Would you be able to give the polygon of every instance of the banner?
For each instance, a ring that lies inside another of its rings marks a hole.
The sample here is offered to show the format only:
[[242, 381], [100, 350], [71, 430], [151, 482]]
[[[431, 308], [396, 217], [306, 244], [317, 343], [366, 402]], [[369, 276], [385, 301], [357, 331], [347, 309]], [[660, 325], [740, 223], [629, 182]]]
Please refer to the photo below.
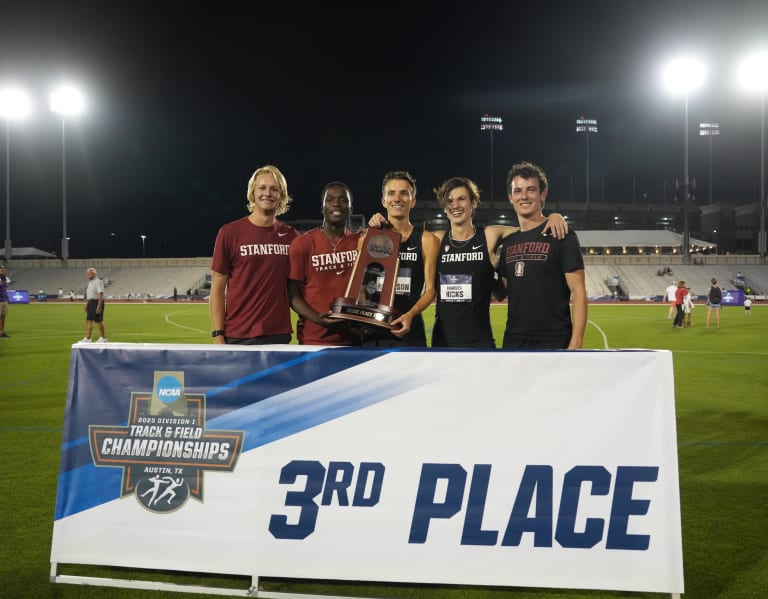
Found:
[[743, 289], [723, 289], [722, 292], [722, 299], [721, 304], [724, 306], [743, 306], [745, 294]]
[[9, 304], [29, 304], [29, 294], [27, 290], [10, 290], [8, 293], [8, 298]]
[[292, 346], [152, 345], [73, 345], [51, 556], [52, 564], [72, 563], [249, 576], [439, 584], [595, 589], [683, 593], [683, 575], [672, 356], [668, 351], [569, 351], [531, 352], [440, 350], [373, 350]]

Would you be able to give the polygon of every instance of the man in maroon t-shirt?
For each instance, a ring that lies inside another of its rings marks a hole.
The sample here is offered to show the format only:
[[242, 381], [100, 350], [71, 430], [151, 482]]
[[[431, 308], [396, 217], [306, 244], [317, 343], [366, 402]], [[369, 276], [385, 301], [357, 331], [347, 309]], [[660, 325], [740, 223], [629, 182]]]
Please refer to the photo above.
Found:
[[290, 344], [292, 330], [287, 285], [290, 243], [299, 235], [295, 228], [278, 221], [276, 217], [287, 212], [292, 199], [288, 194], [286, 179], [275, 166], [267, 165], [256, 170], [249, 181], [247, 193], [249, 215], [220, 227], [216, 240], [211, 266], [212, 274], [210, 304], [212, 335], [215, 343], [264, 344]]
[[299, 237], [291, 244], [290, 255], [289, 294], [292, 308], [299, 316], [297, 324], [297, 337], [300, 344], [349, 346], [361, 344], [359, 335], [354, 334], [349, 323], [342, 320], [329, 318], [330, 305], [333, 300], [344, 295], [356, 259], [359, 234], [351, 231], [346, 226], [352, 210], [352, 193], [343, 182], [335, 181], [326, 185], [321, 195], [322, 201], [323, 224]]

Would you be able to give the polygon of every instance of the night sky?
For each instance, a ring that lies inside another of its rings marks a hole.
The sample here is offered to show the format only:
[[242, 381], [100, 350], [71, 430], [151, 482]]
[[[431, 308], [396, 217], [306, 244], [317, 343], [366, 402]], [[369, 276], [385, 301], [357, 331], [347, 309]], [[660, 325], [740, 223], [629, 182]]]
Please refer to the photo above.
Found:
[[[31, 245], [59, 254], [62, 231], [62, 130], [60, 118], [48, 111], [48, 93], [58, 81], [80, 84], [90, 101], [87, 113], [66, 125], [68, 230], [71, 258], [141, 256], [143, 233], [147, 257], [210, 256], [218, 226], [245, 214], [246, 181], [258, 165], [275, 164], [285, 173], [294, 204], [283, 220], [320, 218], [320, 189], [332, 179], [347, 181], [355, 195], [354, 212], [368, 215], [379, 209], [381, 178], [389, 169], [409, 169], [417, 179], [419, 201], [434, 203], [433, 188], [452, 175], [475, 178], [487, 201], [490, 190], [490, 136], [479, 127], [484, 112], [504, 118], [504, 131], [493, 136], [495, 198], [502, 199], [507, 168], [522, 159], [539, 163], [550, 173], [550, 201], [582, 200], [585, 174], [585, 137], [575, 134], [575, 119], [582, 115], [599, 120], [599, 134], [589, 137], [593, 201], [599, 201], [604, 180], [606, 201], [645, 201], [661, 201], [664, 185], [683, 175], [683, 99], [669, 95], [660, 84], [660, 70], [667, 58], [690, 52], [709, 63], [709, 83], [689, 98], [690, 172], [701, 190], [709, 175], [709, 144], [697, 135], [700, 120], [718, 120], [722, 132], [713, 145], [713, 198], [742, 204], [757, 200], [760, 168], [760, 100], [739, 90], [733, 79], [738, 58], [761, 45], [768, 48], [768, 2], [655, 1], [567, 2], [354, 2], [156, 1], [46, 2], [29, 1], [0, 4], [0, 84], [12, 82], [25, 87], [36, 105], [33, 117], [10, 126], [11, 232], [14, 247]], [[2, 130], [0, 224], [5, 238], [5, 136]]]

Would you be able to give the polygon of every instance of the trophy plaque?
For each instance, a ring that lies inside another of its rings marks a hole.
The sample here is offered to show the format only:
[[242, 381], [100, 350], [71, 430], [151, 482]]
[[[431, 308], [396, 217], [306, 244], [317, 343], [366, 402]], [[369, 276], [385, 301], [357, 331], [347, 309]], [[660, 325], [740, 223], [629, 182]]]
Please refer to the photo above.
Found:
[[356, 260], [344, 297], [335, 298], [330, 307], [331, 312], [330, 317], [354, 321], [381, 328], [392, 329], [391, 322], [401, 314], [392, 307], [394, 300], [399, 263], [399, 249], [401, 238], [399, 233], [389, 230], [369, 228], [364, 238], [362, 248]]

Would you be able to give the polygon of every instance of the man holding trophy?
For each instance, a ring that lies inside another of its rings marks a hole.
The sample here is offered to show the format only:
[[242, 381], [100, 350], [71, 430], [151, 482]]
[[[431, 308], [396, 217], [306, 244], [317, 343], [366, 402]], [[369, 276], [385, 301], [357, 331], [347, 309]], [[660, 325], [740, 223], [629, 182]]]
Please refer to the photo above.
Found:
[[[397, 254], [396, 272], [382, 273], [377, 271], [378, 263], [371, 261], [366, 270], [365, 292], [377, 289], [382, 290], [381, 294], [386, 301], [387, 278], [392, 279], [394, 286], [393, 316], [386, 327], [368, 327], [362, 342], [363, 347], [427, 347], [425, 327], [422, 313], [435, 299], [435, 270], [439, 244], [435, 236], [428, 231], [416, 231], [409, 219], [410, 212], [416, 201], [416, 181], [408, 171], [391, 171], [383, 178], [381, 202], [387, 213], [385, 228], [381, 233], [394, 233], [393, 242], [400, 236], [399, 243], [394, 249]], [[386, 253], [388, 240], [376, 238], [376, 231], [369, 229], [368, 235], [360, 240], [359, 251], [371, 253], [371, 244], [374, 252]]]
[[297, 339], [300, 344], [348, 346], [360, 345], [360, 336], [352, 322], [330, 317], [330, 305], [333, 300], [344, 293], [357, 256], [359, 234], [350, 231], [347, 227], [352, 208], [352, 193], [346, 185], [338, 180], [326, 185], [321, 194], [323, 219], [323, 226], [311, 230], [294, 240], [289, 248], [290, 270], [288, 283], [291, 306], [298, 315], [297, 328]]

